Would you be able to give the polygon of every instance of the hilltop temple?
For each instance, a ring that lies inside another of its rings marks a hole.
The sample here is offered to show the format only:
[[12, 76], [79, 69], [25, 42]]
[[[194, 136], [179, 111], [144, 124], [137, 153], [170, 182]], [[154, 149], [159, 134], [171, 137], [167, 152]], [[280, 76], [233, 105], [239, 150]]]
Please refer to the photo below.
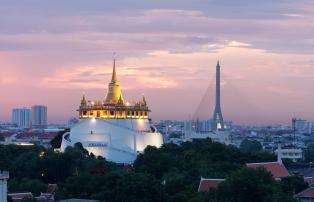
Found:
[[149, 117], [149, 109], [144, 95], [138, 103], [133, 101], [129, 102], [124, 100], [120, 84], [117, 78], [115, 59], [113, 62], [113, 69], [111, 81], [108, 86], [108, 91], [103, 101], [88, 101], [84, 94], [78, 110], [81, 121], [72, 128], [71, 128], [70, 132], [64, 134], [62, 139], [61, 150], [63, 153], [67, 146], [72, 146], [78, 142], [82, 143], [83, 147], [91, 153], [97, 156], [101, 156], [116, 163], [129, 164], [133, 163], [137, 156], [137, 154], [143, 152], [148, 145], [159, 147], [163, 144], [163, 138], [161, 134], [157, 132], [156, 128], [151, 123]]

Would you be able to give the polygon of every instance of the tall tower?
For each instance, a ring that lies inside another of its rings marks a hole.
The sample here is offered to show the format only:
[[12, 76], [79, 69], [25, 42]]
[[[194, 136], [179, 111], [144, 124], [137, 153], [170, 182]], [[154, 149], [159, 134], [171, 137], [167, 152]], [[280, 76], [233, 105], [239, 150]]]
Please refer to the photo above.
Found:
[[215, 126], [214, 124], [214, 127], [216, 129], [224, 129], [224, 122], [221, 109], [220, 94], [220, 67], [219, 62], [218, 60], [216, 67], [216, 94], [215, 105], [214, 114], [213, 118]]

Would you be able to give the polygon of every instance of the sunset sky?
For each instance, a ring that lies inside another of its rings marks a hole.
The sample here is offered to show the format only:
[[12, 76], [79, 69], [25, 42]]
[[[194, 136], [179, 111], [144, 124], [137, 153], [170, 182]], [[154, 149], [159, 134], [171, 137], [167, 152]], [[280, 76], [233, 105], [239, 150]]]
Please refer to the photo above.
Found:
[[112, 70], [113, 52], [116, 52], [118, 78], [126, 100], [139, 100], [144, 94], [152, 111], [151, 117], [156, 121], [163, 119], [188, 119], [195, 116], [206, 117], [212, 116], [213, 104], [213, 83], [216, 61], [220, 60], [222, 75], [222, 111], [225, 119], [232, 120], [236, 123], [259, 124], [288, 123], [293, 116], [314, 121], [314, 0], [238, 0], [170, 0], [156, 1], [150, 0], [0, 0], [0, 122], [10, 121], [12, 107], [29, 107], [34, 104], [43, 104], [48, 106], [48, 122], [61, 123], [67, 121], [69, 117], [76, 116], [81, 97], [84, 92], [89, 100], [103, 100]]

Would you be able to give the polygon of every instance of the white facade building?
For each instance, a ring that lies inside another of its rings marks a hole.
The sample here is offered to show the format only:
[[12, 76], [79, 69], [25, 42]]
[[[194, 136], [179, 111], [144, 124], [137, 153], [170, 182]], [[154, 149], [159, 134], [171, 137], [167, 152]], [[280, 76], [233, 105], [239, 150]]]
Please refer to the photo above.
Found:
[[101, 156], [110, 161], [121, 164], [132, 164], [137, 157], [137, 154], [143, 152], [148, 145], [159, 147], [163, 144], [163, 138], [162, 134], [158, 133], [156, 128], [150, 123], [149, 114], [150, 111], [144, 96], [141, 101], [137, 102], [124, 100], [119, 82], [117, 78], [116, 69], [114, 59], [112, 78], [108, 86], [108, 91], [105, 100], [95, 101], [90, 101], [86, 100], [85, 95], [83, 95], [80, 106], [78, 110], [81, 121], [73, 126], [69, 132], [64, 134], [62, 138], [62, 142], [60, 150], [64, 152], [68, 146], [72, 146], [76, 143], [81, 143], [84, 148], [90, 153], [92, 153], [96, 156]]
[[194, 139], [202, 139], [209, 138], [213, 141], [222, 143], [227, 145], [230, 144], [231, 144], [230, 132], [228, 131], [222, 131], [216, 130], [218, 131], [206, 132], [199, 132], [199, 133], [192, 131], [186, 131], [185, 134], [185, 141], [190, 141]]
[[31, 123], [33, 128], [46, 128], [47, 126], [47, 106], [39, 105], [34, 105], [36, 106], [32, 106], [31, 111]]
[[16, 108], [12, 110], [12, 123], [15, 124], [20, 128], [29, 128], [30, 126], [30, 109], [26, 108]]
[[157, 132], [155, 128], [150, 125], [148, 119], [102, 119], [90, 118], [82, 121], [72, 128], [70, 132], [63, 135], [61, 149], [62, 153], [66, 148], [68, 146], [72, 146], [80, 141], [85, 149], [97, 156], [101, 156], [105, 158], [109, 161], [112, 161], [116, 163], [127, 164], [133, 163], [137, 156], [137, 154], [143, 152], [148, 145], [159, 147], [163, 144], [163, 138], [161, 134]]
[[279, 146], [279, 149], [275, 150], [275, 155], [276, 153], [278, 157], [279, 156], [283, 159], [290, 159], [294, 162], [299, 161], [297, 160], [302, 160], [303, 156], [303, 152], [302, 149], [294, 148], [280, 148]]
[[7, 202], [7, 181], [9, 178], [9, 173], [5, 171], [1, 171], [3, 172], [0, 171], [0, 200], [2, 202]]

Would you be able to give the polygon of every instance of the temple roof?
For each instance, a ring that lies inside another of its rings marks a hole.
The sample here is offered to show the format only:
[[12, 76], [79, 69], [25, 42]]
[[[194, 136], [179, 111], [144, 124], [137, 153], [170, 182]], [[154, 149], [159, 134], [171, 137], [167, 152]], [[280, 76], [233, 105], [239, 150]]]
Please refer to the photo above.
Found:
[[258, 168], [262, 167], [266, 169], [267, 171], [271, 172], [271, 173], [275, 179], [278, 178], [280, 178], [290, 176], [289, 172], [288, 171], [285, 166], [281, 163], [277, 162], [264, 162], [262, 163], [247, 163], [246, 166], [250, 168]]

